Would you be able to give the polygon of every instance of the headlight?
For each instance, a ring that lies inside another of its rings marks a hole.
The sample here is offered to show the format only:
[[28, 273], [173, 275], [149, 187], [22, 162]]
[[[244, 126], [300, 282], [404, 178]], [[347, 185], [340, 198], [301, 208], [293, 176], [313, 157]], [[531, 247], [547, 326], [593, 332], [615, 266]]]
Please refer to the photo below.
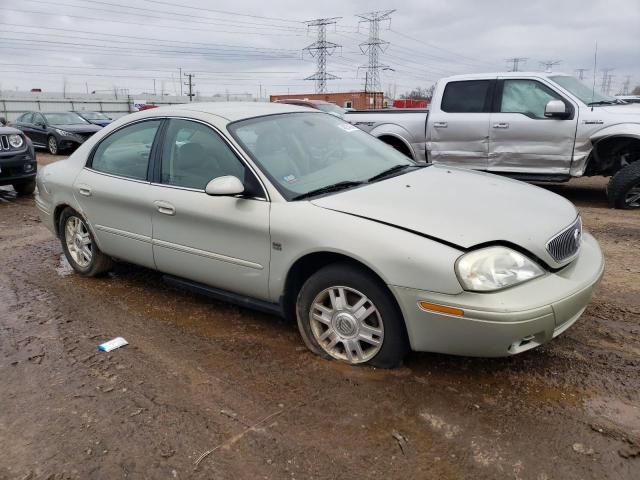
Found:
[[17, 148], [21, 148], [24, 144], [24, 140], [21, 136], [16, 134], [11, 134], [8, 138], [10, 146], [17, 149]]
[[55, 128], [52, 129], [60, 135], [63, 136], [73, 136], [74, 134], [70, 132]]
[[458, 259], [456, 263], [456, 273], [464, 289], [472, 291], [494, 291], [509, 287], [532, 279], [544, 274], [544, 270], [538, 265], [520, 253], [505, 247], [495, 246], [469, 252]]

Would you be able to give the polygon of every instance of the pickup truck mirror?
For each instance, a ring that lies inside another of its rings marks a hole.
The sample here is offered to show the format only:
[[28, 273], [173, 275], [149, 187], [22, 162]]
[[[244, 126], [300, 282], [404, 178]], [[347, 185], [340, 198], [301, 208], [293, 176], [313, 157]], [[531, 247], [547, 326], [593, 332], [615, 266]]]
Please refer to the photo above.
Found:
[[565, 103], [559, 100], [552, 100], [547, 103], [545, 107], [544, 116], [550, 118], [566, 118], [568, 115], [567, 109]]
[[245, 190], [243, 183], [236, 176], [222, 176], [213, 179], [207, 184], [205, 190], [206, 194], [213, 196], [232, 196], [242, 194]]

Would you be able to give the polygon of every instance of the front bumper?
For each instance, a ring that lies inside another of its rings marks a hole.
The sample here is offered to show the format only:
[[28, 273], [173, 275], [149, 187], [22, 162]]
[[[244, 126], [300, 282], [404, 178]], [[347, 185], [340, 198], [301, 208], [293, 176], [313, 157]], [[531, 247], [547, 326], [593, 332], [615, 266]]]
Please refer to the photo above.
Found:
[[[398, 301], [403, 313], [412, 349], [418, 351], [426, 351], [468, 356], [497, 357], [517, 354], [545, 343], [564, 332], [581, 316], [590, 300], [594, 289], [601, 279], [604, 271], [604, 259], [597, 241], [585, 231], [580, 254], [571, 264], [559, 271], [502, 291], [491, 293], [464, 292], [456, 295], [449, 295], [395, 286], [390, 286]], [[462, 309], [465, 313], [461, 316], [420, 309], [418, 302], [428, 302]]]
[[33, 180], [37, 173], [37, 165], [36, 160], [28, 151], [11, 155], [0, 155], [0, 185], [10, 185], [10, 184]]

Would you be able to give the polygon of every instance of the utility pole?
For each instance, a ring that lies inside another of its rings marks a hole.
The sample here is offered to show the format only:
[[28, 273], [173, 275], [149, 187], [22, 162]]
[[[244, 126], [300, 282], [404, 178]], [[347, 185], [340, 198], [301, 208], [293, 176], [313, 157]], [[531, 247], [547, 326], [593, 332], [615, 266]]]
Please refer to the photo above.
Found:
[[545, 72], [547, 73], [551, 73], [552, 71], [553, 66], [561, 64], [561, 60], [554, 60], [548, 59], [550, 60], [545, 60], [540, 62], [541, 65], [545, 67]]
[[517, 72], [520, 71], [519, 68], [520, 63], [521, 63], [525, 64], [528, 59], [527, 57], [514, 57], [506, 60], [507, 62], [512, 63], [512, 67], [509, 71], [513, 72]]
[[373, 106], [375, 110], [376, 102], [377, 93], [382, 90], [380, 73], [381, 69], [390, 69], [387, 65], [380, 64], [379, 59], [380, 53], [384, 53], [390, 43], [381, 39], [379, 32], [381, 22], [391, 22], [391, 15], [396, 9], [390, 10], [377, 11], [356, 15], [361, 19], [359, 23], [365, 22], [369, 24], [369, 36], [367, 41], [359, 45], [361, 52], [369, 57], [368, 65], [360, 68], [366, 68], [365, 83], [365, 92], [373, 92], [374, 97]]
[[183, 88], [182, 77], [183, 79], [182, 72], [182, 68], [179, 68], [179, 75], [180, 91], [180, 95], [182, 98], [183, 94]]
[[303, 52], [307, 51], [312, 57], [316, 58], [317, 68], [314, 74], [304, 79], [307, 80], [315, 80], [315, 93], [325, 93], [327, 90], [327, 80], [332, 80], [340, 78], [332, 74], [326, 72], [326, 68], [327, 56], [333, 55], [336, 49], [342, 46], [335, 43], [327, 41], [326, 36], [327, 25], [336, 24], [341, 17], [334, 17], [332, 18], [321, 18], [305, 22], [308, 27], [317, 27], [317, 40], [303, 49]]
[[578, 77], [581, 81], [585, 79], [584, 73], [588, 71], [589, 71], [589, 69], [581, 68], [575, 70], [578, 73]]
[[154, 77], [153, 81], [154, 91], [154, 96], [158, 95], [157, 94], [156, 87], [156, 80]]
[[195, 85], [193, 82], [193, 78], [195, 78], [195, 75], [190, 73], [185, 73], [184, 76], [188, 79], [187, 82], [184, 82], [184, 86], [188, 86], [188, 92], [189, 102], [192, 102], [192, 98], [196, 95], [193, 92], [193, 88]]

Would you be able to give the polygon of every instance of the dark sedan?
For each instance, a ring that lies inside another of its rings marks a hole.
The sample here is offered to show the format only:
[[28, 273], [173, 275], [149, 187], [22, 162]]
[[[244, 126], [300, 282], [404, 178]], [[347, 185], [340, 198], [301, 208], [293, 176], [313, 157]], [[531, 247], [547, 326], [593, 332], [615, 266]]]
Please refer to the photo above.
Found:
[[90, 123], [103, 127], [113, 122], [113, 119], [101, 112], [79, 111], [72, 112], [75, 113]]
[[44, 113], [36, 112], [27, 112], [18, 118], [13, 125], [30, 138], [36, 148], [46, 148], [51, 154], [55, 155], [62, 151], [76, 148], [102, 128], [87, 121], [75, 113], [71, 112]]

